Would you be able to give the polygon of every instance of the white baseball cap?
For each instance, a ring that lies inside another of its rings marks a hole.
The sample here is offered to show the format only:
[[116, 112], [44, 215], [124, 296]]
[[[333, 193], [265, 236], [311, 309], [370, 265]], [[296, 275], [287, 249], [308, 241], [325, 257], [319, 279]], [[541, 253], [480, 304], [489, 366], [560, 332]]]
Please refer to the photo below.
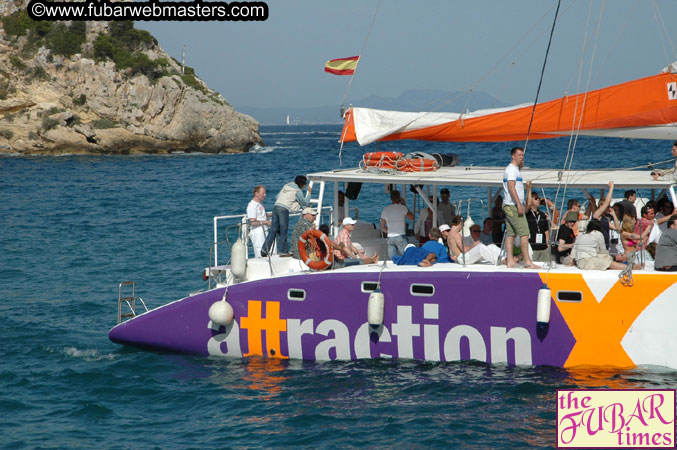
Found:
[[307, 207], [302, 210], [302, 214], [306, 214], [317, 215], [317, 211], [313, 208], [309, 207]]
[[449, 231], [450, 229], [449, 225], [445, 224], [443, 224], [439, 226], [439, 230], [440, 232]]
[[357, 223], [358, 222], [350, 217], [345, 217], [342, 222], [342, 225], [353, 225]]

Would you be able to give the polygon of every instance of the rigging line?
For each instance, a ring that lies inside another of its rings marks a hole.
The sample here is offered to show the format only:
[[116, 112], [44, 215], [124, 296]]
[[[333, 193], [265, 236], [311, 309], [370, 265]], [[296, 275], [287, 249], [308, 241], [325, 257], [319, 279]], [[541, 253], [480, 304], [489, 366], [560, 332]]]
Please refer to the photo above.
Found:
[[[579, 63], [579, 68], [577, 85], [576, 100], [574, 112], [572, 119], [571, 132], [566, 155], [562, 170], [562, 171], [566, 171], [568, 166], [570, 171], [571, 164], [570, 161], [570, 157], [572, 159], [573, 150], [572, 143], [575, 147], [573, 140], [575, 127], [575, 118], [577, 114], [580, 98], [581, 86], [582, 72], [588, 41], [588, 33], [592, 8], [592, 1], [589, 5], [583, 42], [583, 46]], [[562, 200], [560, 205], [560, 209], [563, 210], [564, 206], [564, 202], [569, 181], [567, 179], [562, 194]], [[555, 206], [559, 197], [561, 186], [561, 175], [559, 181], [554, 200]]]
[[[584, 36], [583, 45], [579, 66], [576, 96], [576, 101], [572, 121], [570, 137], [564, 164], [562, 170], [570, 172], [575, 146], [574, 135], [576, 127], [575, 124], [576, 117], [578, 113], [578, 108], [580, 99], [581, 87], [582, 72], [588, 45], [588, 32], [590, 25], [590, 20], [592, 8], [592, 1], [589, 5]], [[568, 179], [565, 183], [562, 195], [562, 199], [561, 208], [563, 209], [564, 205], [564, 201], [566, 197], [566, 193], [570, 179]], [[561, 179], [557, 189], [556, 198], [559, 194]]]
[[528, 129], [524, 147], [524, 153], [526, 153], [526, 149], [535, 113], [535, 109], [538, 102], [538, 98], [540, 93], [548, 56], [551, 44], [561, 3], [561, 0], [558, 0], [557, 7], [555, 13], [555, 15], [551, 29], [550, 35], [543, 64], [536, 96], [532, 110], [531, 116]]
[[663, 33], [664, 33], [672, 51], [672, 57], [669, 59], [673, 60], [677, 59], [677, 52], [676, 54], [674, 45], [667, 28], [663, 20], [663, 16], [658, 9], [658, 6], [655, 8], [659, 11], [658, 16], [663, 27]]
[[573, 163], [578, 137], [580, 136], [580, 130], [582, 123], [586, 103], [592, 76], [592, 69], [594, 64], [601, 25], [602, 15], [604, 11], [606, 3], [606, 0], [602, 4], [602, 5], [597, 23], [597, 28], [595, 38], [595, 42], [593, 48], [589, 66], [589, 71], [584, 94], [582, 107], [578, 125], [575, 129], [575, 135], [573, 145], [571, 152], [571, 157], [569, 161], [569, 166], [567, 169], [567, 178], [565, 184], [562, 203], [564, 200], [567, 189], [572, 176], [571, 167]]
[[[533, 32], [540, 23], [552, 10], [555, 7], [553, 6], [545, 12], [528, 31], [522, 34], [522, 35], [509, 50], [505, 52], [487, 72], [481, 77], [475, 81], [466, 89], [469, 94], [463, 109], [467, 109], [470, 95], [480, 83], [493, 74], [499, 71], [499, 66], [518, 46], [527, 36]], [[507, 65], [505, 69], [500, 69], [507, 71], [512, 69], [519, 58], [527, 52], [530, 47], [540, 40], [535, 38], [530, 46], [521, 53]], [[451, 101], [450, 100], [440, 105], [440, 108]], [[537, 38], [541, 37], [545, 33], [541, 33]], [[460, 114], [464, 114], [462, 110]]]
[[[347, 132], [347, 128], [344, 122], [344, 125], [341, 136], [340, 140], [339, 157], [339, 167], [342, 168], [342, 151], [344, 143], [345, 136]], [[351, 115], [353, 114], [351, 111]]]
[[361, 50], [360, 49], [359, 57], [352, 75], [349, 81], [346, 92], [345, 91], [344, 97], [341, 104], [341, 111], [343, 111], [346, 99], [350, 91], [353, 80], [357, 71], [358, 66], [363, 53], [366, 47], [368, 40], [373, 29], [374, 24], [381, 5], [381, 0], [378, 0], [377, 7], [373, 17], [366, 37]]
[[[670, 66], [673, 61], [670, 60], [663, 37], [663, 33], [662, 33], [660, 28], [662, 19], [658, 10], [655, 0], [651, 2], [655, 20], [656, 21], [657, 29], [661, 42], [666, 60], [667, 63], [666, 66]], [[665, 34], [669, 37], [667, 33]]]
[[[446, 105], [450, 103], [467, 91], [472, 92], [476, 86], [491, 75], [499, 70], [499, 66], [518, 45], [521, 42], [531, 33], [550, 12], [555, 7], [553, 6], [545, 12], [533, 26], [526, 32], [519, 39], [492, 67], [489, 71], [479, 79], [463, 88], [463, 90], [454, 93], [447, 96], [447, 100], [442, 103], [431, 111], [424, 112], [407, 123], [405, 127], [409, 126], [417, 121], [422, 119], [428, 114], [436, 112]], [[528, 49], [532, 47], [538, 40], [535, 39], [529, 47], [510, 63], [508, 67], [512, 67], [520, 57], [526, 53]], [[425, 105], [420, 109], [427, 109], [428, 105], [434, 104], [438, 101], [446, 97], [440, 97], [440, 98]], [[563, 12], [565, 12], [572, 7], [576, 0], [574, 0]], [[462, 121], [464, 113], [462, 110], [457, 121]], [[468, 97], [463, 109], [466, 109], [469, 101]], [[545, 33], [540, 33], [538, 37], [542, 36]]]
[[[635, 17], [634, 13], [640, 1], [641, 0], [636, 0], [632, 8], [629, 12], [626, 20], [622, 27], [620, 27], [620, 31], [614, 40], [614, 44], [610, 50], [607, 54], [605, 59], [598, 69], [598, 74], [602, 74], [603, 70], [606, 66], [609, 59], [614, 52], [616, 48], [621, 41], [621, 38], [629, 27], [630, 20]], [[594, 80], [597, 81], [597, 79]]]
[[[605, 0], [602, 5], [597, 23], [597, 28], [593, 50], [591, 57], [587, 82], [578, 127], [572, 123], [572, 136], [570, 137], [569, 146], [563, 169], [567, 171], [567, 177], [564, 185], [560, 210], [560, 219], [563, 219], [564, 203], [568, 186], [572, 176], [571, 169], [578, 137], [580, 134], [580, 127], [582, 123], [583, 114], [587, 100], [593, 65], [594, 63], [601, 24], [602, 15], [606, 4]], [[587, 46], [587, 31], [589, 27], [589, 20], [592, 7], [591, 1], [588, 12], [588, 18], [586, 22], [586, 30], [583, 49], [579, 65], [579, 79], [578, 83], [574, 116], [574, 121], [578, 107], [578, 98], [580, 94], [580, 79], [585, 56], [585, 49]], [[561, 183], [561, 178], [560, 176], [554, 203], [556, 207], [557, 197], [559, 194]], [[549, 274], [550, 267], [546, 273], [546, 285]], [[554, 239], [558, 239], [559, 227]], [[553, 210], [552, 220], [554, 223], [554, 212]], [[572, 144], [572, 139], [574, 135], [575, 128], [575, 137]], [[568, 160], [568, 168], [567, 165], [567, 158]]]
[[[460, 91], [455, 92], [447, 96], [440, 97], [440, 98], [422, 106], [421, 109], [426, 110], [429, 106], [446, 99], [431, 111], [424, 112], [421, 116], [414, 119], [406, 125], [410, 125], [416, 121], [423, 118], [426, 114], [438, 111], [444, 106], [450, 103], [462, 95], [467, 92], [470, 93], [483, 81], [491, 75], [499, 70], [501, 64], [510, 54], [540, 23], [550, 12], [555, 7], [553, 6], [545, 12], [533, 26], [521, 36], [515, 44], [499, 58], [495, 64], [480, 78], [466, 86]], [[516, 58], [513, 62], [509, 63], [509, 67], [513, 66], [516, 61]], [[460, 111], [461, 115], [458, 120], [462, 120], [463, 111]], [[467, 108], [468, 100], [463, 109]], [[518, 58], [522, 56], [526, 51], [520, 54]], [[535, 39], [532, 44], [538, 42]]]
[[[520, 58], [529, 52], [532, 47], [538, 43], [543, 42], [540, 38], [546, 34], [547, 30], [545, 30], [535, 38], [528, 46], [509, 63], [509, 68], [501, 69], [507, 73], [508, 72], [514, 67]], [[560, 15], [563, 15], [567, 13], [569, 9], [571, 9], [576, 2], [575, 0], [565, 8]], [[538, 23], [542, 20], [544, 16], [548, 14], [554, 7], [553, 5], [539, 20]], [[531, 32], [535, 27], [535, 26], [525, 34], [525, 35]], [[501, 92], [502, 88], [498, 90]], [[487, 76], [492, 73], [490, 72]], [[498, 69], [495, 70], [498, 71]]]

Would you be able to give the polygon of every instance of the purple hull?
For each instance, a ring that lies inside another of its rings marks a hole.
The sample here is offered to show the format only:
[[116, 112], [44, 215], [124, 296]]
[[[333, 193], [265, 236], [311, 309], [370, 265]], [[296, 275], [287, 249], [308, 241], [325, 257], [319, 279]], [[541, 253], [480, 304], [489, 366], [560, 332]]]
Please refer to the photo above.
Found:
[[[307, 359], [408, 358], [443, 361], [473, 359], [497, 363], [563, 366], [575, 343], [572, 333], [553, 302], [548, 330], [538, 330], [536, 320], [537, 293], [543, 283], [537, 273], [459, 273], [417, 271], [384, 273], [381, 280], [381, 289], [385, 297], [384, 325], [374, 331], [366, 322], [369, 292], [363, 292], [363, 282], [377, 282], [378, 273], [338, 272], [276, 278], [230, 286], [227, 299], [235, 311], [235, 320], [227, 328], [212, 324], [208, 315], [209, 306], [222, 298], [224, 290], [218, 289], [174, 302], [116, 326], [110, 333], [110, 340], [119, 343], [153, 349], [203, 355], [247, 356], [260, 354], [271, 357]], [[289, 299], [290, 288], [298, 295], [305, 295], [305, 300]]]

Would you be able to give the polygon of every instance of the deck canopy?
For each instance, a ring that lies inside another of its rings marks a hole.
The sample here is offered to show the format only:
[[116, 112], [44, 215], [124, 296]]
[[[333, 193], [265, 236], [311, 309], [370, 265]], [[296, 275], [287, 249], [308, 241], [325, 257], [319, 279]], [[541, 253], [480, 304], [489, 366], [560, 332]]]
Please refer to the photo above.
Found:
[[[401, 172], [374, 172], [357, 168], [351, 169], [342, 169], [308, 174], [309, 180], [316, 182], [353, 182], [391, 184], [461, 186], [501, 187], [505, 167], [457, 166], [455, 167], [443, 167], [434, 172], [413, 173]], [[674, 183], [671, 179], [659, 180], [653, 180], [650, 171], [622, 170], [573, 170], [568, 172], [557, 169], [537, 169], [525, 167], [521, 172], [525, 181], [531, 180], [534, 188], [555, 188], [566, 183], [569, 187], [588, 188], [606, 188], [610, 180], [614, 181], [616, 190], [641, 189], [665, 189]]]

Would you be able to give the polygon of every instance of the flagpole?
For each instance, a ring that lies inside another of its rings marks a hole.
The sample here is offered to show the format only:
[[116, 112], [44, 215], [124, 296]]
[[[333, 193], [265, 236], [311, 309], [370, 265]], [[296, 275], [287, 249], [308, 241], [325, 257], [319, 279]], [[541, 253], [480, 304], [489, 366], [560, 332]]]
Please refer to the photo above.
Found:
[[357, 63], [349, 81], [348, 85], [341, 104], [340, 111], [341, 118], [345, 117], [344, 116], [345, 110], [345, 103], [348, 95], [350, 91], [353, 79], [357, 70], [357, 67], [359, 64], [360, 59], [364, 51], [369, 38], [371, 33], [379, 10], [381, 5], [381, 0], [378, 0], [378, 5], [371, 22], [370, 27], [364, 42], [358, 58]]

